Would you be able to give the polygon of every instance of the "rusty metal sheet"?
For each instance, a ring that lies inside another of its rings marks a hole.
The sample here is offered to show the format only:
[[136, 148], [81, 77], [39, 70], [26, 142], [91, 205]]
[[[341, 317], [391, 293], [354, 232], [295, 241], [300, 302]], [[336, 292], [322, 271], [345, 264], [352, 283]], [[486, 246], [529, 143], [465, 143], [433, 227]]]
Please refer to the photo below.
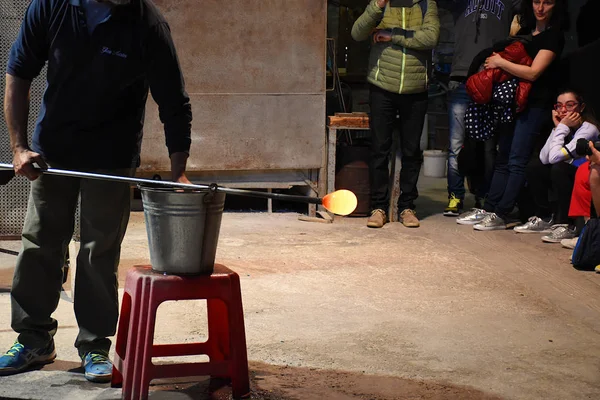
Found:
[[319, 93], [324, 90], [325, 80], [326, 2], [322, 0], [201, 0], [154, 0], [155, 4], [161, 9], [170, 26], [185, 77], [187, 90], [191, 93]]
[[[193, 143], [188, 167], [190, 171], [223, 170], [308, 169], [321, 167], [325, 142], [325, 66], [326, 44], [326, 2], [321, 0], [282, 1], [278, 0], [230, 0], [226, 1], [206, 0], [180, 0], [176, 1], [154, 0], [169, 22], [193, 107]], [[169, 170], [169, 162], [164, 145], [164, 131], [158, 118], [156, 104], [150, 99], [148, 103], [140, 172]]]
[[[192, 133], [192, 147], [188, 167], [189, 171], [224, 170], [305, 169], [320, 168], [322, 160], [322, 151], [325, 144], [325, 99], [319, 95], [306, 96], [290, 95], [267, 96], [263, 95], [191, 95], [194, 118]], [[150, 103], [147, 109], [145, 135], [142, 148], [142, 161], [140, 172], [156, 170], [167, 172], [170, 168], [162, 126], [157, 115], [157, 106]]]

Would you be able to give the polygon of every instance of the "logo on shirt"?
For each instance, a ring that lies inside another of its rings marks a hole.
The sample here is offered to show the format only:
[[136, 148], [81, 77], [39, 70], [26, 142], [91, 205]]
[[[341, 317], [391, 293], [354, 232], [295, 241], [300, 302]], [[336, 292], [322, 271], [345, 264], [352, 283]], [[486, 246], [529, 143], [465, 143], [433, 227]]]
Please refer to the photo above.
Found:
[[478, 7], [481, 7], [480, 19], [486, 19], [488, 18], [486, 13], [490, 13], [496, 16], [500, 21], [505, 8], [505, 4], [500, 0], [468, 0], [468, 5], [465, 11], [465, 17], [477, 11]]
[[111, 49], [107, 47], [103, 47], [101, 51], [101, 54], [111, 55], [125, 59], [129, 56], [128, 55], [120, 51], [116, 51]]

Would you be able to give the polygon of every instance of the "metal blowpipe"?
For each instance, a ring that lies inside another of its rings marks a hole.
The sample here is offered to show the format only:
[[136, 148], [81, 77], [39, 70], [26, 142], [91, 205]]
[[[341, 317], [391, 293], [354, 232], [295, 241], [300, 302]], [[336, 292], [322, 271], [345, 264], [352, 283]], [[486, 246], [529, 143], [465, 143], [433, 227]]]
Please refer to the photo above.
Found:
[[[196, 190], [207, 190], [223, 192], [227, 194], [252, 197], [273, 199], [285, 201], [299, 202], [322, 205], [331, 212], [341, 215], [347, 215], [354, 211], [357, 203], [355, 195], [351, 192], [346, 190], [341, 190], [328, 194], [324, 198], [253, 191], [241, 189], [229, 188], [220, 186], [215, 183], [209, 185], [199, 184], [190, 184], [167, 181], [112, 175], [101, 174], [52, 168], [40, 169], [43, 174], [66, 176], [87, 179], [91, 179], [113, 181], [143, 185]], [[12, 164], [0, 163], [0, 169], [13, 170], [14, 168]], [[335, 206], [343, 199], [345, 203], [343, 207]]]

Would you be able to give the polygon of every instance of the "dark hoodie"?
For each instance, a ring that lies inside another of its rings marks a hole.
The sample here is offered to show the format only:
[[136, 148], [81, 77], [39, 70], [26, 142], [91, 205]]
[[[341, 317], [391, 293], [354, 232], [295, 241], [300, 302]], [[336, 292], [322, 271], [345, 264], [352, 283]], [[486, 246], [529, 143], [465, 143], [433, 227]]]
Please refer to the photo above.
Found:
[[81, 0], [38, 0], [30, 2], [18, 36], [12, 47], [7, 67], [8, 74], [27, 80], [35, 78], [47, 62], [47, 86], [32, 141], [32, 149], [42, 154], [49, 163], [75, 169], [99, 169], [128, 168], [138, 162], [143, 130], [145, 108], [149, 87], [159, 107], [159, 116], [165, 127], [166, 143], [170, 153], [189, 151], [191, 140], [191, 107], [168, 24], [151, 0], [132, 0], [131, 5], [114, 7], [110, 17], [89, 33]]
[[514, 16], [520, 8], [521, 0], [455, 0], [454, 12], [455, 24], [455, 45], [451, 76], [459, 78], [465, 78], [474, 57], [483, 50], [490, 47], [495, 43], [501, 40], [506, 39], [510, 32], [510, 27]]

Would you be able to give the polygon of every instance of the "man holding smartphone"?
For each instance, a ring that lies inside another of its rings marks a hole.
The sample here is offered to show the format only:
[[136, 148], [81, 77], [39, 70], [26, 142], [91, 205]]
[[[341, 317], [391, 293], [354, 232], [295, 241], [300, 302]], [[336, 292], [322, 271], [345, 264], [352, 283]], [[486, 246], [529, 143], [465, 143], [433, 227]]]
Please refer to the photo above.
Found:
[[389, 164], [394, 126], [399, 115], [402, 163], [398, 209], [402, 223], [407, 227], [419, 227], [420, 223], [416, 216], [414, 202], [418, 196], [417, 184], [423, 158], [420, 141], [428, 104], [428, 74], [431, 51], [438, 43], [440, 27], [436, 0], [372, 0], [352, 28], [352, 37], [358, 41], [373, 39], [370, 55], [367, 80], [370, 84], [371, 132], [370, 177], [371, 201], [371, 214], [366, 225], [373, 228], [381, 228], [387, 221], [386, 210], [389, 205]]

